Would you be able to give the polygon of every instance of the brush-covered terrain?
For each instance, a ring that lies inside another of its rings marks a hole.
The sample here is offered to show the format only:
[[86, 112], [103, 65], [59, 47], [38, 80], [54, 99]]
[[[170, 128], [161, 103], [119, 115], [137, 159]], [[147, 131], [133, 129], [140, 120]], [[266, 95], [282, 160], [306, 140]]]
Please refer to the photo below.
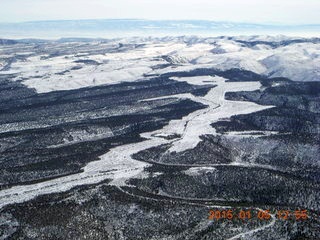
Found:
[[[112, 40], [76, 39], [64, 39], [57, 41], [33, 40], [0, 40], [0, 239], [186, 239], [307, 240], [318, 240], [320, 235], [320, 164], [319, 160], [320, 152], [320, 50], [319, 39], [255, 37], [240, 37], [199, 38], [195, 37], [133, 38]], [[250, 211], [252, 215], [250, 219], [209, 219], [210, 210], [232, 211], [236, 217], [242, 211]], [[296, 211], [307, 210], [308, 219], [296, 219]], [[261, 210], [270, 210], [269, 218], [261, 220], [257, 217]], [[280, 219], [277, 213], [283, 210], [290, 211], [290, 219]]]

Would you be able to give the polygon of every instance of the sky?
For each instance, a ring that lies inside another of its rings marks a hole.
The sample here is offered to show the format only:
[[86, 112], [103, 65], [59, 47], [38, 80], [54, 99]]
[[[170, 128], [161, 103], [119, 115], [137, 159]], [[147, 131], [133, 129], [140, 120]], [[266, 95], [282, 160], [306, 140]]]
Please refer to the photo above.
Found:
[[17, 22], [47, 20], [67, 20], [90, 19], [111, 19], [132, 18], [145, 19], [168, 20], [191, 20], [195, 19], [204, 20], [257, 23], [261, 23], [290, 24], [294, 25], [301, 24], [320, 24], [320, 0], [215, 0], [0, 0], [0, 22]]

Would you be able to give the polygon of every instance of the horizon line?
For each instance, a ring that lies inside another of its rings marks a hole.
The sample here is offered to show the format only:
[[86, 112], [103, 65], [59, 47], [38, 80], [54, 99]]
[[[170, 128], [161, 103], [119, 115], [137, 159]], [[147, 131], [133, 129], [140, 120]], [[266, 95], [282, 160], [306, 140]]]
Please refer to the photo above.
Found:
[[155, 19], [133, 18], [97, 18], [95, 19], [90, 18], [86, 19], [58, 19], [36, 20], [23, 21], [9, 22], [2, 22], [1, 20], [0, 24], [19, 24], [30, 23], [51, 22], [62, 22], [71, 21], [69, 22], [76, 21], [151, 21], [164, 22], [168, 21], [177, 22], [187, 21], [212, 22], [221, 23], [242, 24], [248, 24], [264, 26], [319, 26], [320, 24], [320, 23], [301, 23], [297, 24], [291, 23], [269, 22], [256, 22], [236, 21], [220, 20], [198, 19]]

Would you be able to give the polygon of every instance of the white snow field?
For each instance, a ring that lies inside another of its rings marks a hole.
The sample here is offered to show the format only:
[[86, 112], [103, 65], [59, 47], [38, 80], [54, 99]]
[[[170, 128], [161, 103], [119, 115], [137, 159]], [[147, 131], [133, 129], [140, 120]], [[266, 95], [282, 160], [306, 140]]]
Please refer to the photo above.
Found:
[[[76, 186], [97, 183], [107, 179], [112, 179], [110, 184], [118, 186], [122, 186], [126, 185], [126, 180], [135, 177], [144, 177], [144, 170], [149, 164], [132, 159], [130, 155], [146, 149], [164, 144], [173, 144], [171, 151], [182, 151], [186, 149], [195, 147], [200, 140], [199, 136], [205, 134], [216, 134], [210, 124], [224, 118], [228, 118], [232, 115], [255, 112], [272, 107], [270, 106], [261, 106], [254, 103], [248, 102], [229, 101], [224, 99], [225, 92], [230, 91], [248, 91], [255, 90], [260, 88], [260, 83], [244, 82], [226, 82], [225, 78], [208, 76], [199, 78], [199, 84], [208, 84], [202, 80], [214, 81], [217, 86], [210, 91], [205, 97], [197, 97], [185, 94], [174, 96], [178, 98], [188, 98], [209, 105], [206, 109], [196, 111], [181, 119], [170, 121], [168, 125], [161, 129], [156, 131], [141, 134], [142, 137], [148, 139], [142, 142], [130, 144], [117, 147], [112, 149], [107, 153], [101, 156], [99, 161], [91, 162], [84, 167], [82, 173], [67, 176], [39, 183], [27, 185], [17, 186], [0, 191], [0, 208], [9, 204], [23, 202], [31, 199], [37, 196], [52, 193], [66, 191]], [[170, 140], [160, 137], [172, 134], [181, 134], [182, 138], [177, 141], [176, 139]], [[196, 78], [185, 78], [179, 80], [195, 82]], [[237, 166], [242, 162], [236, 162]], [[251, 166], [243, 164], [249, 168]], [[194, 169], [189, 171], [193, 173]]]
[[[196, 97], [190, 94], [184, 94], [174, 95], [175, 97], [188, 98], [209, 106], [204, 109], [196, 111], [183, 118], [182, 120], [175, 120], [161, 130], [156, 133], [162, 136], [177, 134], [183, 135], [181, 139], [173, 142], [173, 146], [168, 150], [171, 152], [181, 152], [188, 149], [192, 149], [201, 141], [200, 136], [207, 134], [216, 134], [216, 130], [209, 125], [221, 119], [232, 117], [232, 115], [245, 114], [262, 110], [272, 107], [273, 106], [263, 106], [250, 102], [231, 101], [225, 100], [225, 93], [231, 91], [231, 92], [242, 91], [253, 91], [258, 89], [262, 85], [258, 82], [226, 82], [227, 79], [220, 77], [203, 76], [199, 78], [199, 84], [205, 84], [210, 81], [213, 81], [217, 86], [213, 88], [203, 97]], [[186, 81], [194, 85], [197, 77], [186, 78], [174, 79], [181, 81]]]
[[[21, 81], [30, 88], [34, 88], [40, 93], [61, 90], [77, 89], [82, 87], [95, 86], [103, 84], [112, 84], [127, 81], [134, 81], [144, 78], [145, 74], [158, 74], [175, 71], [185, 71], [200, 68], [214, 68], [224, 70], [235, 68], [248, 70], [271, 77], [285, 77], [297, 81], [316, 81], [320, 79], [320, 45], [319, 41], [308, 39], [283, 37], [256, 36], [254, 37], [228, 37], [209, 38], [187, 37], [143, 38], [135, 38], [111, 40], [107, 43], [96, 41], [85, 43], [74, 42], [60, 43], [50, 43], [44, 46], [54, 53], [60, 49], [73, 49], [75, 53], [65, 55], [49, 56], [40, 51], [30, 52], [30, 47], [26, 47], [22, 44], [19, 45], [20, 50], [13, 55], [21, 57], [11, 63], [10, 69], [5, 69], [5, 65], [12, 54], [7, 54], [10, 46], [0, 46], [0, 74], [16, 74], [14, 80]], [[137, 46], [132, 48], [116, 50], [119, 45], [131, 44]], [[85, 47], [97, 50], [92, 52], [77, 52], [77, 48], [85, 49]], [[154, 68], [165, 64], [171, 64], [171, 66], [164, 66], [160, 68]], [[88, 60], [95, 61], [94, 64], [87, 64]], [[102, 51], [109, 48], [115, 51]], [[18, 46], [12, 45], [13, 50]]]

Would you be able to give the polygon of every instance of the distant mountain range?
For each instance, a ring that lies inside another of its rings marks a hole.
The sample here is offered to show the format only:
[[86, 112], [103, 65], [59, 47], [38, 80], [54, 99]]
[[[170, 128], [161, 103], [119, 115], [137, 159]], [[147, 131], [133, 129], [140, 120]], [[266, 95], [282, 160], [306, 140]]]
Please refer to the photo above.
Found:
[[48, 21], [27, 22], [17, 23], [0, 23], [0, 38], [43, 38], [41, 39], [68, 37], [99, 37], [108, 38], [134, 36], [152, 36], [185, 35], [198, 35], [207, 36], [230, 35], [272, 34], [274, 35], [281, 34], [301, 36], [318, 36], [320, 31], [320, 24], [308, 25], [297, 25], [261, 24], [243, 23], [221, 22], [198, 20], [150, 20], [128, 19], [109, 19], [107, 20], [70, 20]]

